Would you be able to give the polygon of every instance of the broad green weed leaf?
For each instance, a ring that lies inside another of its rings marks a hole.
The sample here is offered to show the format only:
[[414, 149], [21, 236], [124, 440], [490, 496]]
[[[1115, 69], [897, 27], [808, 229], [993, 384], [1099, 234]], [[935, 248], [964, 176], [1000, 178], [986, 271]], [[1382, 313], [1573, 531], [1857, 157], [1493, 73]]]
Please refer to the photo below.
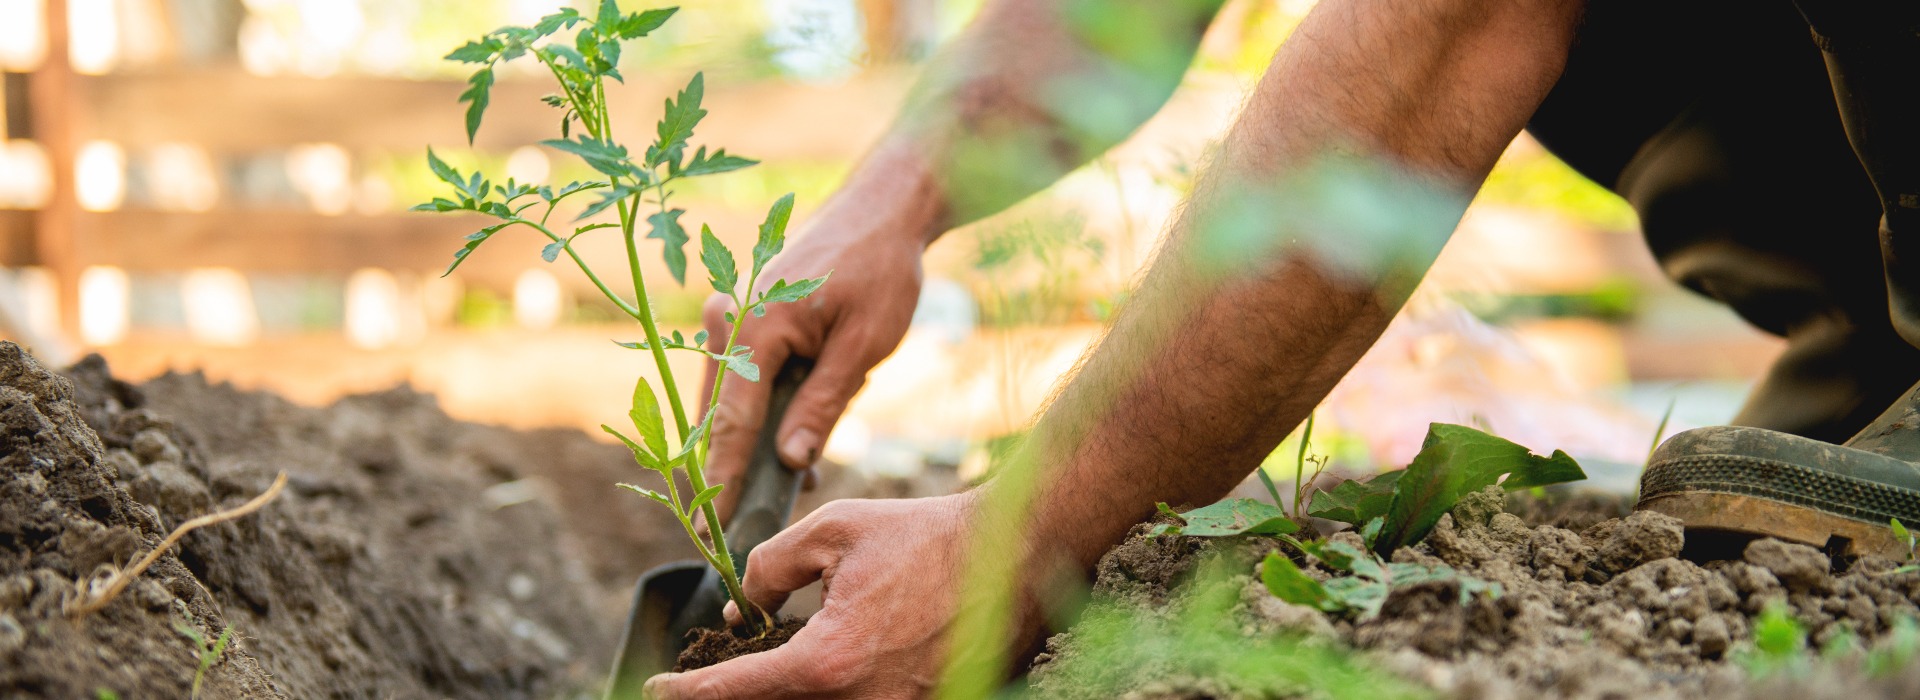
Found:
[[735, 294], [738, 277], [735, 260], [732, 254], [713, 233], [709, 226], [702, 224], [702, 241], [701, 256], [703, 264], [709, 272], [711, 286], [719, 293], [729, 295]]
[[1385, 556], [1400, 547], [1417, 543], [1429, 533], [1442, 514], [1447, 513], [1462, 496], [1497, 483], [1511, 490], [1584, 479], [1585, 475], [1575, 461], [1559, 450], [1549, 457], [1534, 456], [1527, 448], [1469, 427], [1437, 423], [1432, 425], [1423, 447], [1395, 485], [1395, 495], [1387, 513], [1387, 523], [1373, 549]]
[[488, 67], [475, 72], [469, 80], [469, 87], [460, 97], [460, 101], [470, 105], [466, 114], [466, 129], [470, 144], [473, 142], [490, 102], [490, 90], [494, 81], [494, 74], [492, 68]]
[[560, 254], [565, 250], [569, 243], [569, 239], [564, 238], [552, 242], [542, 248], [541, 256], [545, 262], [550, 263], [555, 262]]
[[1289, 534], [1298, 531], [1298, 526], [1276, 506], [1251, 499], [1231, 499], [1176, 515], [1185, 524], [1173, 526], [1162, 524], [1154, 527], [1151, 534], [1155, 536], [1167, 534], [1201, 537], [1223, 537], [1247, 534], [1254, 535]]
[[1303, 605], [1328, 612], [1335, 612], [1343, 608], [1343, 604], [1333, 598], [1321, 584], [1309, 576], [1288, 558], [1276, 552], [1269, 552], [1262, 565], [1261, 579], [1268, 591], [1280, 600], [1299, 605]]
[[789, 193], [778, 200], [770, 209], [766, 219], [760, 227], [758, 240], [753, 252], [753, 271], [756, 276], [771, 259], [781, 252], [784, 246], [785, 232], [790, 221], [794, 204], [794, 195]]
[[657, 398], [644, 376], [637, 379], [633, 392], [629, 416], [636, 430], [651, 452], [656, 455], [664, 455], [668, 454], [664, 422]]
[[625, 483], [618, 483], [617, 486], [640, 494], [658, 502], [664, 505], [671, 507], [671, 500], [667, 496], [646, 488], [631, 484]]
[[690, 238], [678, 219], [686, 212], [680, 208], [650, 215], [647, 220], [652, 228], [647, 238], [661, 240], [663, 244], [663, 257], [673, 277], [679, 284], [684, 285], [686, 278], [687, 257], [684, 247]]
[[1405, 471], [1395, 470], [1364, 480], [1350, 480], [1342, 482], [1329, 491], [1317, 491], [1313, 494], [1308, 511], [1310, 516], [1356, 525], [1360, 525], [1385, 514], [1392, 503], [1395, 485]]

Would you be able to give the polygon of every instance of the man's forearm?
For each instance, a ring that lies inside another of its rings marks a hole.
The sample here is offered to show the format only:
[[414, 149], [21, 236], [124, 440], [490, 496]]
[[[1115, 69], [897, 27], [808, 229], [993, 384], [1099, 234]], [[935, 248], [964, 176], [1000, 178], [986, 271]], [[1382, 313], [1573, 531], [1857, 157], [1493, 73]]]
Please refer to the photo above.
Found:
[[1138, 294], [1034, 430], [1026, 455], [1043, 475], [1029, 528], [1039, 549], [1087, 565], [1159, 501], [1199, 504], [1217, 499], [1248, 473], [1311, 410], [1376, 340], [1437, 254], [1480, 182], [1560, 74], [1580, 3], [1461, 0], [1324, 0], [1290, 39], [1227, 139]]
[[894, 125], [856, 169], [838, 194], [823, 207], [823, 216], [839, 209], [884, 220], [880, 225], [928, 243], [949, 229], [991, 215], [1044, 188], [1125, 138], [1165, 103], [1187, 69], [1205, 29], [1224, 0], [996, 0], [983, 9], [977, 19], [929, 64]]

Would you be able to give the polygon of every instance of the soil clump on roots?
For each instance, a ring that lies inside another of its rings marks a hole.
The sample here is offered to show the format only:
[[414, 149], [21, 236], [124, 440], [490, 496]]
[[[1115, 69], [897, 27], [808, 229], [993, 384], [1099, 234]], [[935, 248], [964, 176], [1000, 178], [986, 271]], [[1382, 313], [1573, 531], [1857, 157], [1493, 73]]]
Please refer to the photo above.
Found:
[[709, 667], [740, 656], [771, 650], [782, 646], [805, 626], [806, 620], [792, 617], [783, 617], [774, 628], [759, 637], [743, 636], [737, 631], [697, 628], [689, 632], [690, 643], [687, 649], [680, 654], [672, 671], [678, 673]]
[[[1379, 697], [1531, 698], [1913, 698], [1920, 672], [1913, 646], [1920, 646], [1910, 622], [1920, 614], [1920, 572], [1896, 572], [1901, 563], [1870, 557], [1838, 565], [1813, 547], [1766, 539], [1753, 541], [1733, 559], [1702, 564], [1679, 558], [1686, 536], [1678, 520], [1651, 512], [1604, 518], [1626, 511], [1618, 499], [1591, 499], [1568, 507], [1516, 501], [1511, 514], [1498, 487], [1463, 499], [1423, 543], [1394, 552], [1393, 561], [1447, 566], [1466, 576], [1500, 585], [1501, 595], [1462, 598], [1458, 582], [1436, 581], [1394, 588], [1375, 618], [1290, 604], [1272, 595], [1259, 579], [1258, 564], [1269, 551], [1292, 557], [1316, 580], [1339, 576], [1270, 538], [1151, 537], [1143, 524], [1101, 561], [1092, 604], [1077, 626], [1049, 640], [1029, 679], [1039, 698], [1210, 698], [1322, 696]], [[1756, 661], [1755, 622], [1776, 605], [1807, 632], [1807, 647], [1789, 660]], [[1321, 678], [1275, 672], [1300, 663], [1327, 667]], [[1359, 535], [1342, 531], [1331, 536], [1361, 546]]]
[[[191, 628], [210, 641], [231, 625], [235, 640], [207, 671], [201, 696], [263, 698], [364, 697], [550, 698], [597, 692], [611, 657], [632, 576], [674, 554], [657, 533], [675, 534], [670, 523], [607, 485], [635, 475], [625, 452], [572, 431], [519, 432], [453, 421], [427, 396], [403, 389], [349, 398], [322, 410], [295, 406], [274, 396], [211, 385], [197, 375], [169, 375], [137, 388], [112, 378], [96, 357], [63, 375], [48, 371], [16, 345], [0, 345], [0, 560], [0, 697], [188, 697], [199, 652], [179, 628]], [[287, 490], [259, 513], [192, 532], [101, 611], [77, 617], [65, 613], [68, 601], [152, 548], [183, 520], [239, 504], [263, 491], [281, 470], [290, 476]]]

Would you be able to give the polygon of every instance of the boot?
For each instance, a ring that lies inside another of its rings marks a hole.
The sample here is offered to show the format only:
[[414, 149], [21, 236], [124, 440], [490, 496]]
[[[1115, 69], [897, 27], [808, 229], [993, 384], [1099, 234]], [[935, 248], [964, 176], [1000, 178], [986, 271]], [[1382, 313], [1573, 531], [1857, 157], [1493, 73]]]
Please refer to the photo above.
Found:
[[[1840, 445], [1758, 428], [1725, 426], [1679, 433], [1656, 450], [1642, 479], [1639, 507], [1681, 518], [1691, 532], [1776, 537], [1827, 548], [1833, 554], [1882, 556], [1902, 560], [1913, 557], [1913, 543], [1893, 536], [1891, 520], [1920, 524], [1920, 384], [1916, 384], [1866, 428]], [[1920, 62], [1920, 11], [1913, 3], [1864, 0], [1801, 0], [1799, 4], [1825, 56], [1847, 134], [1880, 198], [1883, 210], [1880, 237], [1891, 327], [1909, 343], [1920, 347], [1920, 247], [1920, 144], [1920, 95], [1910, 79]]]

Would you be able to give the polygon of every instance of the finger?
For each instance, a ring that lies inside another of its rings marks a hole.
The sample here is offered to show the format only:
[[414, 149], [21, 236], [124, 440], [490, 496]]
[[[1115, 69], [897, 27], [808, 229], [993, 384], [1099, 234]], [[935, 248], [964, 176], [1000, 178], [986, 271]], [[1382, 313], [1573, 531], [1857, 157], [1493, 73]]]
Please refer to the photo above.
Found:
[[845, 539], [839, 535], [845, 528], [840, 521], [847, 507], [830, 504], [809, 515], [750, 552], [742, 583], [742, 591], [748, 600], [771, 614], [781, 608], [792, 593], [820, 579], [825, 572], [839, 561]]
[[808, 469], [818, 462], [826, 438], [843, 415], [850, 402], [863, 386], [867, 372], [875, 363], [861, 353], [862, 341], [848, 332], [828, 338], [815, 366], [798, 390], [776, 434], [778, 450], [783, 463], [796, 470]]
[[788, 643], [773, 650], [741, 656], [716, 665], [688, 672], [660, 674], [649, 679], [643, 689], [643, 697], [649, 700], [722, 700], [770, 698], [820, 695], [826, 689], [815, 687], [821, 680], [813, 669], [819, 666], [815, 657], [818, 653], [808, 642], [809, 632], [804, 628]]

